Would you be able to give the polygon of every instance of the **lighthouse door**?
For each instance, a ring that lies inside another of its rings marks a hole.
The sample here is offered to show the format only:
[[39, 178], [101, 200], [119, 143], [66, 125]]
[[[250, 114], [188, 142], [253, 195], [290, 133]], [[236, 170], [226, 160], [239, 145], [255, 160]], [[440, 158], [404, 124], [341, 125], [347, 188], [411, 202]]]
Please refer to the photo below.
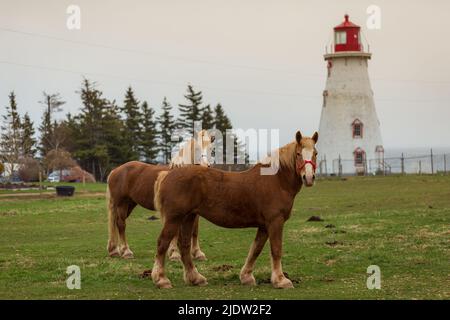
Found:
[[366, 171], [366, 156], [365, 152], [361, 148], [357, 148], [354, 152], [354, 163], [357, 176], [358, 175], [364, 175]]

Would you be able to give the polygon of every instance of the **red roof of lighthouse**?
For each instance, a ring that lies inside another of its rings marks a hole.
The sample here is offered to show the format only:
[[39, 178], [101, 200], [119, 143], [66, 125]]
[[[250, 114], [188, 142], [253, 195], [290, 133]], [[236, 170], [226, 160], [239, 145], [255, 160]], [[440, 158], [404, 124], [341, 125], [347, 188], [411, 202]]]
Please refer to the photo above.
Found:
[[347, 13], [345, 16], [345, 21], [339, 25], [333, 28], [336, 30], [336, 29], [353, 28], [359, 28], [361, 27], [355, 24], [350, 21], [349, 20], [349, 16]]

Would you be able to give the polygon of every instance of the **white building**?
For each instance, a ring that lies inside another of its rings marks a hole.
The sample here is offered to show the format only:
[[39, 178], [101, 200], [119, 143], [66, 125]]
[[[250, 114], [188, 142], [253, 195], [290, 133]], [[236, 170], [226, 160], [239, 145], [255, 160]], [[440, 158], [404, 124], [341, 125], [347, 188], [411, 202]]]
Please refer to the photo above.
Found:
[[322, 174], [358, 174], [373, 173], [379, 170], [383, 170], [384, 159], [384, 152], [380, 130], [380, 124], [376, 113], [368, 71], [368, 61], [371, 57], [371, 53], [365, 52], [361, 42], [360, 27], [349, 21], [347, 14], [344, 22], [334, 28], [334, 43], [332, 52], [324, 55], [328, 70], [326, 87], [323, 93], [323, 101], [319, 131], [319, 139], [317, 147], [319, 154], [319, 169]]

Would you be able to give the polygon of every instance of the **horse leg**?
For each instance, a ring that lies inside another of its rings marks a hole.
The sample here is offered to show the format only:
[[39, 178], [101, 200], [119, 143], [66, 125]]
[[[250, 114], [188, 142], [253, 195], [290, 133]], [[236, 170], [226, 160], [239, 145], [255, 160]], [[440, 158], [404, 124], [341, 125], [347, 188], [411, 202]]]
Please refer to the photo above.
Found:
[[170, 261], [179, 261], [181, 260], [181, 256], [179, 252], [177, 244], [178, 242], [179, 234], [177, 233], [174, 237], [170, 243], [169, 248], [167, 253]]
[[107, 248], [109, 256], [112, 257], [116, 257], [120, 256], [119, 243], [120, 243], [119, 238], [119, 234], [117, 221], [119, 212], [117, 207], [114, 202], [111, 196], [108, 194], [109, 199], [108, 208], [109, 230], [109, 236]]
[[132, 203], [130, 202], [125, 206], [121, 209], [121, 213], [119, 217], [118, 230], [119, 228], [119, 235], [122, 245], [120, 250], [122, 258], [126, 259], [130, 259], [134, 258], [134, 254], [133, 253], [129, 247], [126, 237], [126, 220], [128, 216], [129, 216], [136, 205], [136, 203]]
[[240, 273], [240, 280], [242, 284], [247, 285], [256, 285], [256, 281], [252, 273], [256, 260], [260, 254], [268, 238], [268, 234], [266, 229], [260, 227], [257, 232], [254, 242], [253, 242], [248, 255], [245, 263]]
[[196, 215], [193, 227], [192, 240], [192, 255], [195, 260], [203, 261], [206, 260], [206, 256], [201, 250], [199, 244], [198, 232], [199, 226], [199, 217], [200, 216]]
[[284, 276], [282, 269], [281, 259], [282, 255], [282, 237], [284, 221], [277, 219], [268, 226], [268, 230], [271, 248], [272, 268], [272, 272], [271, 279], [272, 285], [276, 288], [293, 288], [293, 284], [289, 279]]
[[184, 281], [188, 284], [202, 286], [207, 285], [207, 281], [205, 277], [200, 274], [195, 267], [192, 260], [191, 249], [191, 245], [193, 229], [197, 216], [194, 214], [189, 214], [184, 220], [181, 226], [178, 241], [178, 245], [180, 249], [181, 253], [181, 259], [183, 263], [184, 269]]
[[172, 220], [166, 220], [157, 242], [157, 251], [154, 265], [151, 273], [152, 279], [155, 284], [158, 288], [172, 288], [170, 280], [166, 277], [164, 272], [165, 256], [169, 247], [171, 241], [178, 232], [180, 222]]

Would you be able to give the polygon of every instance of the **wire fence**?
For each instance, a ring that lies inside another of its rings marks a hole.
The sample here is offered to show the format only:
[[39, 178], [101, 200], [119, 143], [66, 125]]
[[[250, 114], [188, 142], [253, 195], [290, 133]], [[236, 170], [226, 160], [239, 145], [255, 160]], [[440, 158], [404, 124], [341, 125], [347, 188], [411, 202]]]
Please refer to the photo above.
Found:
[[318, 171], [321, 176], [363, 175], [379, 175], [402, 174], [446, 174], [450, 173], [450, 153], [438, 154], [434, 154], [431, 149], [429, 154], [416, 155], [406, 157], [403, 152], [399, 157], [389, 157], [377, 159], [344, 159], [340, 158], [332, 160], [330, 173], [330, 164], [325, 160], [319, 161], [318, 167]]

